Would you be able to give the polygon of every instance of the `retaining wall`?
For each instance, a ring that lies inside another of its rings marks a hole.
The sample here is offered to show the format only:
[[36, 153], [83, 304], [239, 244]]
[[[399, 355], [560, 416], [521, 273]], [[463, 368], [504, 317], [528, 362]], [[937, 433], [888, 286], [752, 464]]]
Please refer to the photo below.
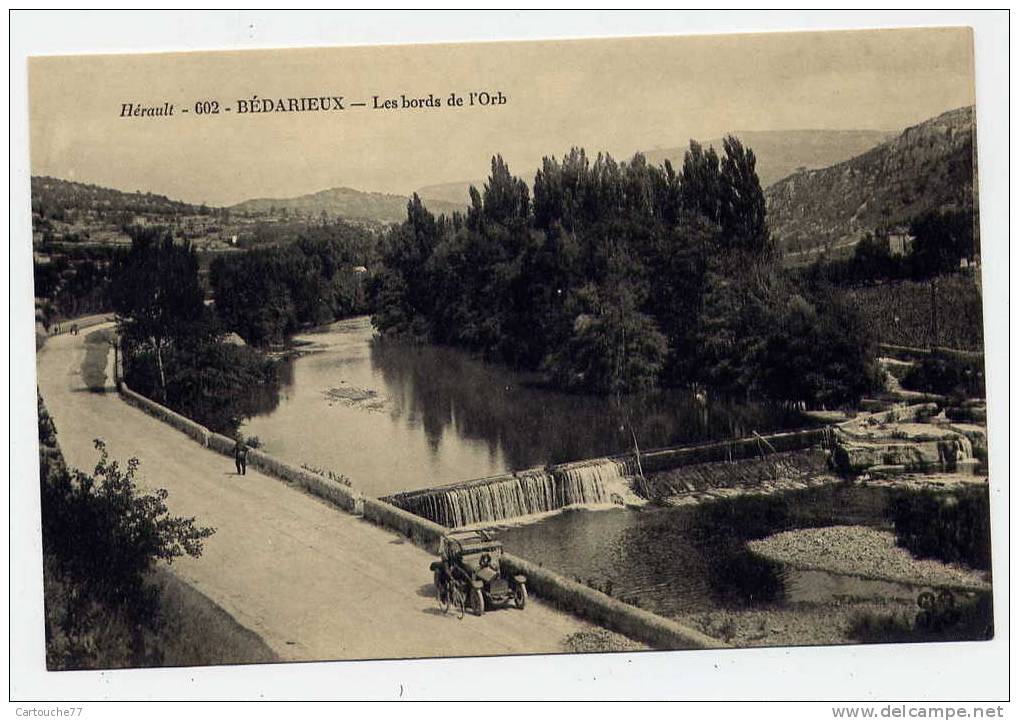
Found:
[[123, 397], [131, 404], [170, 426], [184, 433], [202, 445], [208, 447], [210, 431], [203, 426], [147, 398], [129, 389], [126, 383], [120, 382], [120, 391]]
[[[326, 477], [280, 460], [253, 448], [248, 455], [248, 465], [277, 478], [297, 485], [309, 492], [349, 512], [360, 513], [363, 496], [353, 489]], [[119, 384], [120, 391], [125, 400], [152, 416], [184, 433], [205, 447], [232, 458], [235, 443], [233, 439], [213, 432], [201, 425], [129, 389], [122, 380]]]
[[376, 524], [396, 531], [416, 544], [432, 553], [438, 554], [439, 539], [450, 530], [425, 518], [416, 515], [381, 500], [369, 498], [365, 498], [363, 504], [363, 517]]
[[541, 598], [552, 601], [559, 607], [603, 627], [617, 632], [661, 650], [704, 649], [727, 648], [727, 644], [676, 622], [624, 603], [601, 592], [570, 580], [554, 572], [511, 554], [504, 554], [501, 560], [502, 567], [511, 573], [519, 573], [527, 576], [527, 585]]
[[[668, 619], [624, 603], [605, 594], [570, 580], [555, 572], [507, 553], [501, 559], [502, 568], [511, 573], [522, 573], [528, 577], [528, 587], [537, 596], [574, 615], [662, 650], [725, 648], [729, 646], [718, 640]], [[439, 540], [449, 529], [378, 499], [365, 498], [363, 508], [363, 517], [376, 524], [396, 531], [416, 544], [433, 553], [437, 552]]]

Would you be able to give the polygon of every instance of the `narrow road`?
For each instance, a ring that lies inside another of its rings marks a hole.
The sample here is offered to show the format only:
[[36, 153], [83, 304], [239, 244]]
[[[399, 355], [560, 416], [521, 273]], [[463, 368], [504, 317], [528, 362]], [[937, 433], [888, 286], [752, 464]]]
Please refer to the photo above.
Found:
[[196, 517], [200, 524], [217, 528], [200, 559], [184, 558], [170, 566], [174, 572], [228, 611], [240, 623], [260, 635], [282, 660], [324, 660], [567, 652], [564, 640], [571, 633], [598, 628], [535, 601], [522, 612], [511, 607], [486, 613], [483, 617], [443, 615], [434, 599], [429, 564], [434, 557], [400, 537], [331, 506], [252, 469], [243, 477], [235, 475], [232, 460], [199, 446], [188, 437], [125, 403], [115, 392], [95, 393], [85, 388], [81, 372], [86, 334], [51, 336], [38, 354], [38, 383], [69, 466], [91, 470], [97, 457], [91, 440], [102, 437], [112, 457], [124, 462], [133, 455], [141, 460], [139, 475], [145, 488], [166, 487], [172, 514]]

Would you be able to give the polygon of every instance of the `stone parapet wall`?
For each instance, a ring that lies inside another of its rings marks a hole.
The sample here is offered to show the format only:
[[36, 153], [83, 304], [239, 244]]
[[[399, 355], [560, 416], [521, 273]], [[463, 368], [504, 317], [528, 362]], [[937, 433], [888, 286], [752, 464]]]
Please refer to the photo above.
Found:
[[[726, 644], [674, 621], [624, 603], [605, 594], [570, 580], [554, 571], [507, 553], [501, 559], [502, 568], [510, 574], [526, 574], [528, 588], [534, 594], [564, 611], [662, 650], [726, 648]], [[365, 498], [363, 506], [364, 519], [393, 530], [432, 553], [437, 553], [439, 540], [448, 529], [380, 500]]]
[[[308, 492], [352, 513], [360, 513], [363, 496], [352, 488], [319, 474], [295, 466], [256, 449], [251, 449], [248, 455], [248, 464], [269, 475], [299, 486]], [[119, 384], [120, 393], [126, 401], [161, 421], [184, 433], [203, 446], [226, 456], [233, 457], [235, 441], [229, 437], [216, 433], [162, 405], [129, 389], [122, 380]]]

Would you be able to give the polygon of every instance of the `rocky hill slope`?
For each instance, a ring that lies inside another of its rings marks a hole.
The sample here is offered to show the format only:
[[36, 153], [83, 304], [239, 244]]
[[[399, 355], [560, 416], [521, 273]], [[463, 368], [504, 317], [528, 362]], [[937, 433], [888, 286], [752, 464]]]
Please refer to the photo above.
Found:
[[[763, 188], [803, 168], [812, 169], [823, 168], [848, 159], [867, 151], [894, 136], [895, 132], [872, 130], [789, 130], [785, 131], [738, 131], [734, 132], [744, 145], [753, 149], [757, 160], [757, 172]], [[684, 155], [689, 146], [644, 151], [647, 162], [657, 165], [668, 159], [677, 169], [682, 166]], [[700, 141], [702, 145], [714, 147], [718, 153], [722, 152], [722, 138]]]
[[851, 246], [868, 232], [905, 224], [918, 215], [931, 210], [948, 209], [973, 209], [975, 205], [975, 124], [973, 106], [950, 111], [905, 130], [898, 136], [860, 155], [823, 169], [797, 172], [766, 188], [769, 227], [780, 246], [790, 254], [809, 254], [822, 248], [837, 249]]

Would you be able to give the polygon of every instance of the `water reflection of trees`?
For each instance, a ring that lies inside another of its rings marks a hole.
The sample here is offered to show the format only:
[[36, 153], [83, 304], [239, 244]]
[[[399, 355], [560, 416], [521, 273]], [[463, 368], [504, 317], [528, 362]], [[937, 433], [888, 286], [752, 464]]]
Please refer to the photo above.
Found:
[[643, 449], [745, 436], [754, 431], [762, 432], [805, 424], [801, 414], [772, 406], [716, 400], [703, 404], [686, 391], [662, 391], [621, 400], [559, 393], [540, 386], [537, 378], [473, 359], [460, 351], [441, 347], [397, 345], [376, 339], [372, 342], [370, 356], [373, 369], [382, 373], [390, 394], [409, 422], [422, 427], [433, 449], [437, 449], [447, 428], [464, 438], [486, 443], [493, 457], [501, 450], [510, 468], [521, 468], [624, 451], [633, 448], [633, 434]]
[[882, 525], [887, 522], [887, 496], [882, 490], [828, 487], [764, 496], [749, 495], [728, 499], [720, 499], [697, 507], [692, 514], [692, 536], [696, 545], [713, 553], [717, 559], [711, 564], [708, 579], [714, 599], [722, 605], [751, 605], [779, 600], [785, 595], [784, 572], [783, 566], [748, 552], [746, 541], [790, 530], [844, 524]]
[[244, 420], [256, 416], [269, 414], [279, 406], [282, 390], [293, 385], [294, 380], [293, 367], [293, 362], [291, 358], [285, 358], [274, 363], [272, 375], [264, 383], [247, 386], [230, 399], [231, 412], [236, 419]]

